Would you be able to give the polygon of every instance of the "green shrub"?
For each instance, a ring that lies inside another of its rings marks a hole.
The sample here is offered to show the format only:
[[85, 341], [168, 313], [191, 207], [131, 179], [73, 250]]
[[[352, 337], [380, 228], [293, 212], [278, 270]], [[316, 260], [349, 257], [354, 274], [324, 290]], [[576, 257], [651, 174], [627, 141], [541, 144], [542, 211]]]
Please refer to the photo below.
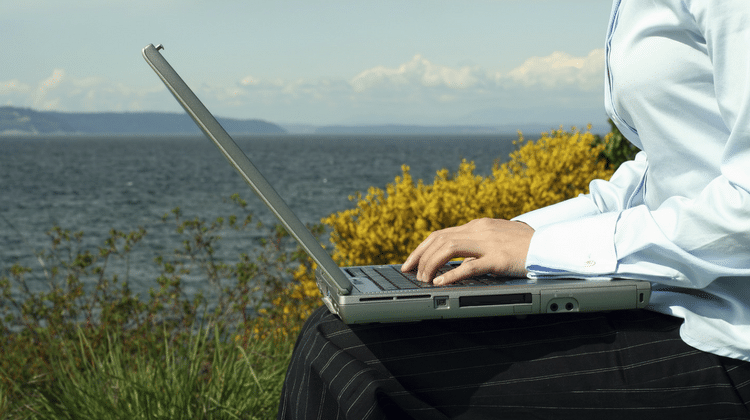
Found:
[[636, 147], [625, 138], [611, 119], [608, 121], [612, 130], [603, 138], [597, 138], [593, 145], [604, 144], [604, 150], [600, 153], [600, 158], [606, 160], [608, 169], [616, 170], [624, 161], [632, 160], [640, 150]]
[[[129, 287], [128, 280], [110, 272], [117, 259], [125, 261], [147, 232], [141, 229], [128, 233], [113, 231], [100, 247], [84, 247], [84, 234], [56, 227], [49, 232], [50, 248], [37, 256], [41, 264], [35, 269], [15, 265], [0, 277], [0, 332], [0, 418], [64, 418], [84, 415], [99, 419], [101, 413], [112, 412], [107, 418], [172, 417], [169, 413], [188, 413], [183, 418], [274, 418], [277, 399], [295, 337], [289, 331], [300, 330], [298, 325], [280, 325], [271, 317], [256, 317], [285, 286], [303, 259], [294, 249], [293, 240], [280, 228], [268, 230], [252, 223], [252, 216], [219, 218], [212, 222], [194, 218], [184, 218], [177, 207], [163, 221], [172, 220], [182, 240], [171, 253], [155, 257], [160, 273], [146, 296], [136, 295]], [[241, 254], [230, 261], [219, 257], [216, 248], [224, 230], [244, 230], [255, 227], [267, 232], [256, 255]], [[187, 296], [183, 288], [186, 275], [206, 278], [207, 292], [216, 296], [210, 306], [202, 294]], [[27, 280], [33, 276], [45, 280], [48, 289], [30, 288]], [[236, 195], [233, 200], [244, 209], [246, 204]]]
[[144, 347], [133, 351], [121, 343], [117, 337], [108, 335], [104, 353], [99, 353], [79, 328], [77, 344], [66, 346], [67, 357], [60, 358], [53, 371], [65, 379], [56, 381], [33, 402], [36, 419], [75, 419], [80, 418], [103, 419], [220, 419], [231, 418], [254, 419], [275, 419], [284, 374], [290, 358], [294, 340], [273, 337], [255, 341], [244, 346], [234, 342], [227, 342], [220, 337], [218, 330], [201, 328], [198, 333], [175, 336], [164, 329], [157, 342], [144, 342]]
[[490, 176], [484, 177], [474, 174], [474, 163], [463, 161], [456, 173], [450, 175], [446, 169], [439, 171], [430, 186], [420, 180], [415, 183], [410, 175], [408, 165], [402, 168], [403, 173], [384, 189], [371, 187], [363, 198], [361, 194], [349, 198], [356, 203], [356, 207], [329, 216], [322, 221], [332, 228], [331, 240], [335, 246], [333, 256], [340, 264], [351, 265], [402, 263], [410, 252], [432, 231], [462, 224], [479, 217], [508, 218], [587, 192], [590, 180], [597, 178], [608, 178], [613, 172], [605, 168], [605, 162], [598, 158], [606, 146], [595, 143], [595, 138], [589, 131], [581, 132], [573, 128], [569, 133], [560, 129], [544, 134], [535, 142], [526, 141], [521, 134], [518, 141], [519, 149], [510, 155], [510, 161], [495, 165]]
[[[295, 338], [304, 320], [320, 303], [312, 263], [282, 228], [267, 229], [258, 254], [241, 254], [230, 261], [219, 257], [216, 247], [226, 229], [243, 232], [255, 226], [243, 200], [236, 195], [231, 198], [244, 211], [242, 218], [233, 215], [210, 222], [197, 218], [185, 218], [177, 207], [163, 221], [172, 220], [182, 240], [172, 253], [155, 257], [159, 273], [147, 296], [138, 296], [130, 289], [127, 274], [123, 278], [110, 272], [115, 261], [127, 262], [130, 253], [147, 233], [142, 229], [126, 232], [113, 230], [101, 246], [85, 250], [82, 233], [55, 227], [49, 232], [50, 248], [37, 256], [41, 264], [35, 269], [14, 264], [0, 279], [0, 418], [275, 418], [277, 400]], [[411, 179], [408, 166], [384, 190], [373, 187], [364, 195], [353, 196], [356, 206], [323, 219], [332, 229], [333, 257], [342, 264], [400, 263], [429, 232], [482, 217], [508, 218], [586, 192], [589, 179], [609, 177], [619, 161], [630, 155], [626, 143], [614, 131], [603, 140], [574, 128], [570, 132], [554, 130], [533, 143], [520, 136], [509, 162], [495, 165], [490, 176], [474, 175], [474, 163], [463, 161], [455, 174], [440, 170], [431, 185]], [[210, 310], [203, 294], [188, 297], [184, 291], [185, 276], [201, 276], [216, 299]], [[30, 275], [45, 279], [49, 289], [33, 292], [26, 282]], [[321, 224], [310, 228], [319, 236], [325, 230]]]

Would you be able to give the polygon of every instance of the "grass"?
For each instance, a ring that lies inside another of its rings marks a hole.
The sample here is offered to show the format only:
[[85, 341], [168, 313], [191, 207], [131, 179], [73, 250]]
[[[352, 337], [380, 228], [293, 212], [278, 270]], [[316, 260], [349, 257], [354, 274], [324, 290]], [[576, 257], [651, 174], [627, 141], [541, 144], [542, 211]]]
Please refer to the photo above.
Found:
[[[184, 219], [176, 208], [171, 217], [180, 236], [173, 252], [153, 258], [161, 273], [146, 296], [133, 294], [128, 279], [112, 273], [117, 264], [128, 264], [128, 255], [147, 233], [142, 229], [127, 233], [112, 230], [102, 246], [93, 248], [84, 246], [84, 234], [55, 227], [48, 232], [51, 242], [49, 249], [35, 253], [40, 267], [32, 268], [15, 265], [0, 275], [0, 419], [275, 419], [283, 381], [297, 334], [308, 312], [320, 302], [314, 293], [296, 294], [290, 278], [312, 272], [309, 261], [281, 228], [266, 229], [257, 255], [242, 254], [227, 261], [215, 252], [225, 229], [241, 230], [253, 227], [249, 213], [244, 219], [231, 216], [209, 223], [198, 218]], [[213, 298], [212, 305], [201, 295], [188, 296], [184, 291], [184, 276], [201, 276]], [[28, 279], [44, 282], [47, 287], [29, 287]], [[245, 203], [238, 197], [231, 198], [244, 209]]]
[[110, 333], [98, 349], [81, 328], [76, 330], [76, 340], [68, 340], [50, 361], [50, 368], [43, 378], [35, 378], [25, 383], [11, 382], [0, 387], [0, 418], [70, 419], [275, 419], [283, 379], [295, 340], [286, 334], [274, 334], [244, 345], [237, 340], [223, 340], [217, 329], [200, 328], [197, 333], [174, 336], [164, 328], [160, 334], [128, 343]]
[[[175, 221], [178, 244], [172, 253], [154, 256], [160, 272], [147, 296], [135, 295], [129, 287], [128, 255], [147, 233], [143, 229], [127, 232], [112, 230], [103, 245], [92, 249], [83, 249], [83, 234], [55, 227], [48, 232], [51, 242], [49, 249], [35, 253], [40, 265], [36, 269], [15, 265], [0, 276], [0, 419], [275, 419], [278, 400], [296, 336], [305, 317], [320, 303], [310, 261], [281, 228], [270, 229], [260, 243], [262, 249], [258, 255], [242, 254], [232, 261], [224, 261], [216, 251], [225, 228], [240, 231], [253, 227], [246, 203], [236, 194], [230, 199], [241, 207], [245, 217], [228, 216], [209, 223], [198, 218], [185, 219], [177, 207], [163, 219]], [[606, 144], [602, 157], [613, 168], [634, 152], [613, 125], [613, 134], [591, 145]], [[189, 298], [184, 294], [185, 277], [200, 277], [216, 298], [209, 312], [207, 302], [201, 294]], [[41, 279], [48, 287], [44, 290], [29, 288], [27, 278]], [[111, 274], [113, 264], [124, 263], [125, 279]], [[380, 224], [389, 223], [385, 217], [374, 215]], [[313, 228], [314, 233], [323, 234], [321, 225]]]

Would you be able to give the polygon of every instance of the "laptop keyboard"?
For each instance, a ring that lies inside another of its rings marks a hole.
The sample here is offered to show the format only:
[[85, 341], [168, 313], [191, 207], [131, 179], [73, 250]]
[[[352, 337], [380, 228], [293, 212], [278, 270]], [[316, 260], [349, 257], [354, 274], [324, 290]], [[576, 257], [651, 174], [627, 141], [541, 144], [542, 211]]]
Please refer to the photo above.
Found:
[[[486, 275], [474, 277], [444, 286], [439, 286], [435, 285], [431, 282], [428, 283], [417, 280], [415, 272], [409, 272], [405, 273], [401, 272], [399, 266], [370, 266], [366, 267], [346, 268], [350, 275], [357, 277], [366, 277], [370, 279], [383, 290], [394, 290], [423, 288], [469, 286], [483, 286], [503, 283], [500, 278], [490, 275]], [[438, 275], [444, 274], [456, 267], [452, 265], [447, 265], [438, 269]]]

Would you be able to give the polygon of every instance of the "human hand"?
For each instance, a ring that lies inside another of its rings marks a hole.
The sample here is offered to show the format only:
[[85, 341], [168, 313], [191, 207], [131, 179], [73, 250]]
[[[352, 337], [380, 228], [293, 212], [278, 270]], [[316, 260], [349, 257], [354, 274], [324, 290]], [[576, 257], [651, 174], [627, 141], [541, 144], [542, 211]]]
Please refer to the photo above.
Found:
[[[528, 273], [525, 269], [525, 262], [534, 229], [524, 223], [499, 219], [484, 218], [475, 220], [463, 225], [433, 232], [412, 252], [401, 268], [405, 273], [417, 268], [417, 278], [421, 281], [427, 282], [431, 280], [437, 285], [449, 284], [470, 277], [490, 273], [513, 277], [523, 277]], [[466, 257], [461, 265], [437, 278], [433, 278], [437, 270], [452, 259], [459, 257]]]

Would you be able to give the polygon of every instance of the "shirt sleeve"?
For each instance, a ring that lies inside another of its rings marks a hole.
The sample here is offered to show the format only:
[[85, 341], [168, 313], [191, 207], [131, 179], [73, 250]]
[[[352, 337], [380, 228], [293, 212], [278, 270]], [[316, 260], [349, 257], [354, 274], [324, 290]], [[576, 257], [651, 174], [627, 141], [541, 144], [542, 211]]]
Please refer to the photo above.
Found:
[[536, 228], [525, 263], [530, 277], [637, 278], [680, 287], [703, 288], [718, 278], [735, 277], [750, 277], [750, 146], [750, 10], [744, 1], [732, 0], [713, 1], [696, 0], [684, 2], [705, 40], [707, 54], [713, 66], [713, 82], [721, 120], [729, 133], [724, 147], [718, 176], [706, 183], [692, 197], [672, 196], [653, 209], [643, 202], [642, 186], [648, 174], [648, 158], [642, 154], [639, 159], [618, 171], [610, 182], [596, 181], [590, 185], [590, 194], [515, 218]]
[[609, 278], [616, 269], [616, 257], [612, 237], [619, 214], [626, 207], [642, 200], [642, 187], [647, 167], [647, 158], [641, 151], [634, 160], [621, 165], [609, 181], [595, 180], [590, 185], [590, 194], [579, 196], [554, 205], [536, 210], [517, 217], [512, 220], [524, 222], [535, 229], [526, 263], [530, 277], [575, 277], [603, 279]]

